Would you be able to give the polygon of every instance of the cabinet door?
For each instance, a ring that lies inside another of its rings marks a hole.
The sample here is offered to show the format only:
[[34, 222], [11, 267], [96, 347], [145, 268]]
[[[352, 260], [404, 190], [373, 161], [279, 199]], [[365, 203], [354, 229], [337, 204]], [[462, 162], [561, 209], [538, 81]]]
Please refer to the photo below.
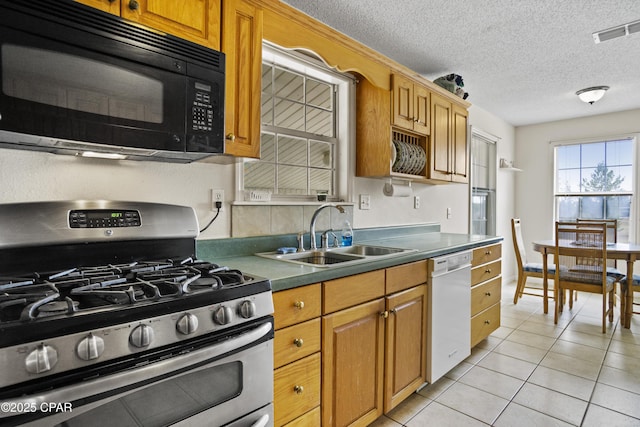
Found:
[[120, 16], [120, 0], [75, 0], [78, 2], [109, 13]]
[[386, 298], [389, 315], [386, 327], [387, 337], [385, 371], [385, 391], [384, 412], [387, 413], [405, 399], [426, 381], [426, 359], [427, 341], [426, 337], [427, 325], [427, 285], [421, 285], [405, 291], [397, 293]]
[[202, 45], [218, 50], [220, 49], [220, 0], [122, 0], [121, 15], [124, 18]]
[[468, 183], [469, 179], [468, 151], [467, 136], [467, 118], [468, 114], [467, 110], [454, 104], [452, 110], [452, 143], [451, 147], [452, 151], [452, 181], [462, 183]]
[[413, 130], [414, 118], [414, 107], [413, 103], [414, 93], [414, 86], [412, 81], [401, 75], [393, 74], [392, 77], [392, 95], [393, 99], [392, 106], [392, 123], [397, 126], [410, 130]]
[[383, 405], [384, 337], [384, 327], [385, 299], [381, 298], [376, 300], [334, 313], [323, 317], [322, 322], [323, 339], [322, 352], [323, 367], [322, 382], [322, 425], [326, 427], [333, 426], [367, 426], [382, 415]]
[[429, 174], [428, 178], [449, 181], [451, 180], [450, 173], [451, 167], [449, 146], [451, 138], [451, 118], [452, 104], [445, 99], [435, 94], [431, 94], [431, 114], [432, 124], [430, 146], [430, 157]]
[[260, 154], [260, 119], [261, 97], [261, 70], [263, 15], [262, 10], [253, 4], [245, 0], [224, 0], [223, 16], [222, 50], [226, 55], [226, 95], [225, 124], [226, 142], [225, 153], [236, 156], [258, 158]]
[[414, 132], [426, 135], [430, 135], [430, 110], [431, 106], [430, 99], [430, 92], [425, 88], [416, 84], [414, 87], [414, 115], [415, 119], [413, 125]]

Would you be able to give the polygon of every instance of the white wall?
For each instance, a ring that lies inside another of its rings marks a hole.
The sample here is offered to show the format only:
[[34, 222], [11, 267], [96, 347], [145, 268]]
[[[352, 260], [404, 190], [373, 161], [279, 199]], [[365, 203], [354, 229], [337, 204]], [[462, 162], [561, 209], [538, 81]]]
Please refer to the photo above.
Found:
[[[210, 188], [223, 188], [228, 200], [235, 194], [235, 164], [225, 165], [209, 163], [175, 164], [167, 163], [87, 159], [18, 150], [0, 149], [0, 203], [52, 200], [97, 199], [131, 200], [181, 204], [194, 207], [201, 225], [205, 225], [214, 214], [210, 210]], [[467, 233], [469, 229], [469, 185], [459, 184], [431, 185], [413, 184], [414, 194], [421, 197], [420, 209], [413, 209], [413, 197], [399, 198], [384, 197], [382, 190], [385, 180], [360, 178], [355, 178], [353, 183], [355, 202], [359, 194], [369, 194], [371, 198], [371, 210], [365, 211], [355, 207], [353, 224], [356, 228], [436, 222], [440, 223], [443, 232]], [[498, 156], [510, 157], [513, 150], [513, 128], [494, 116], [476, 107], [470, 109], [470, 124], [502, 138], [498, 147]], [[512, 212], [512, 175], [498, 174], [498, 233], [506, 237], [510, 236], [506, 223]], [[225, 204], [220, 217], [200, 238], [205, 239], [231, 236], [231, 219], [229, 206]], [[452, 208], [452, 218], [446, 219], [446, 207]]]
[[[172, 164], [168, 163], [87, 159], [43, 153], [8, 149], [0, 149], [0, 203], [57, 200], [94, 199], [129, 200], [168, 203], [192, 206], [196, 212], [201, 225], [205, 224], [214, 216], [210, 209], [210, 188], [221, 188], [225, 190], [225, 195], [234, 195], [234, 166], [202, 163], [182, 164]], [[227, 237], [230, 229], [229, 210], [227, 206], [213, 225], [201, 236], [204, 238]]]
[[[539, 263], [541, 259], [538, 253], [532, 253], [531, 242], [536, 239], [553, 239], [553, 160], [550, 142], [565, 140], [577, 140], [603, 137], [604, 138], [640, 132], [640, 109], [553, 122], [516, 128], [516, 165], [525, 170], [516, 177], [515, 198], [515, 214], [522, 219], [523, 238], [529, 259]], [[594, 108], [586, 104], [584, 108]]]

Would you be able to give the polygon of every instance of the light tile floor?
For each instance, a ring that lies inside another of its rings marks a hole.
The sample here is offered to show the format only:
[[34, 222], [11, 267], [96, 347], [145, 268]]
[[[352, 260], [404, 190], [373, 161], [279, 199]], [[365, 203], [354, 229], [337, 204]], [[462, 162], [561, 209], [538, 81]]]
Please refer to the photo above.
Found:
[[631, 329], [622, 329], [617, 311], [613, 323], [608, 323], [606, 334], [601, 333], [601, 296], [580, 293], [571, 311], [566, 307], [556, 326], [553, 321], [553, 300], [550, 301], [550, 314], [543, 314], [541, 298], [526, 295], [514, 306], [513, 299], [515, 283], [502, 285], [501, 327], [472, 350], [471, 356], [439, 380], [415, 393], [387, 415], [378, 419], [370, 427], [473, 426], [523, 427], [534, 426], [640, 426], [640, 315], [633, 316]]

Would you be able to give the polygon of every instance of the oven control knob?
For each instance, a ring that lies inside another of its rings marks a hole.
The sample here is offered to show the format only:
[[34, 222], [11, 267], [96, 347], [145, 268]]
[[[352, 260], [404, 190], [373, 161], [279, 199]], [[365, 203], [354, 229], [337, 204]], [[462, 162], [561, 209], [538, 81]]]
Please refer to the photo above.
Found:
[[104, 340], [100, 337], [94, 335], [91, 333], [81, 340], [77, 345], [76, 352], [79, 358], [85, 361], [96, 359], [103, 353], [104, 349]]
[[176, 328], [180, 333], [184, 335], [188, 335], [193, 333], [197, 330], [198, 326], [198, 318], [194, 315], [190, 313], [186, 313], [178, 319], [176, 324]]
[[213, 318], [214, 322], [220, 325], [225, 325], [230, 323], [233, 319], [233, 312], [230, 307], [224, 306], [220, 306], [214, 311]]
[[154, 332], [152, 328], [147, 325], [141, 324], [135, 328], [131, 333], [129, 339], [130, 343], [134, 346], [139, 348], [148, 347], [153, 340], [154, 336]]
[[256, 307], [254, 302], [249, 300], [245, 300], [240, 303], [240, 304], [238, 308], [239, 315], [244, 318], [248, 319], [254, 316], [256, 311]]
[[28, 355], [25, 362], [26, 366], [26, 370], [30, 373], [37, 374], [49, 371], [55, 366], [58, 360], [58, 355], [56, 350], [52, 347], [41, 343], [39, 346]]

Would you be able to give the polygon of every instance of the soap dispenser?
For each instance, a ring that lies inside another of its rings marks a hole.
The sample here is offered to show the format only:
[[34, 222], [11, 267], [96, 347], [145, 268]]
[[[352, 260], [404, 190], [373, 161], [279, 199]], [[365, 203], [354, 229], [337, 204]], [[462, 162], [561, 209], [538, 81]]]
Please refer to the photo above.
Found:
[[345, 220], [343, 226], [341, 233], [342, 246], [352, 246], [353, 240], [353, 231], [350, 222], [347, 220]]

